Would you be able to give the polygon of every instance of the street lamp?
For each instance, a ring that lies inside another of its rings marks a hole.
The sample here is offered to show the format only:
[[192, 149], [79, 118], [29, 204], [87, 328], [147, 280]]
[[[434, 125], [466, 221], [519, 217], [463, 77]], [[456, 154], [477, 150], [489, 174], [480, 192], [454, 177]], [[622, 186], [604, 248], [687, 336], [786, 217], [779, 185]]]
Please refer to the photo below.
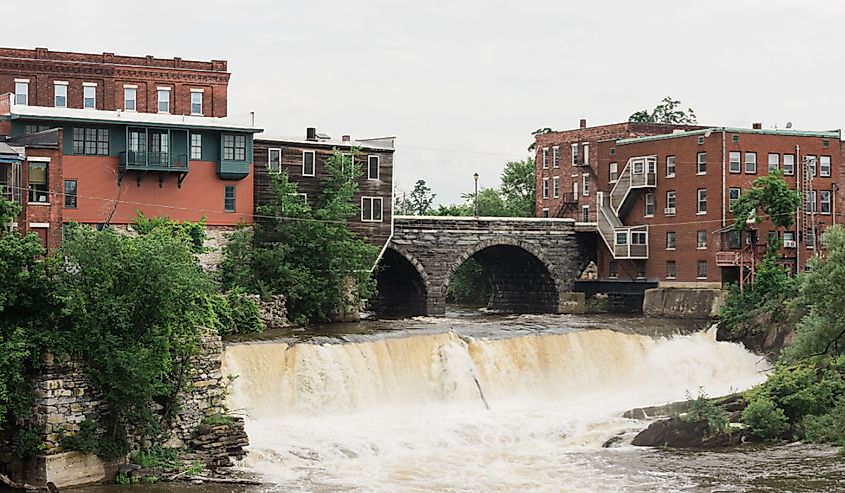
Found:
[[474, 200], [474, 214], [477, 218], [478, 216], [478, 183], [479, 175], [477, 172], [473, 175], [475, 187]]

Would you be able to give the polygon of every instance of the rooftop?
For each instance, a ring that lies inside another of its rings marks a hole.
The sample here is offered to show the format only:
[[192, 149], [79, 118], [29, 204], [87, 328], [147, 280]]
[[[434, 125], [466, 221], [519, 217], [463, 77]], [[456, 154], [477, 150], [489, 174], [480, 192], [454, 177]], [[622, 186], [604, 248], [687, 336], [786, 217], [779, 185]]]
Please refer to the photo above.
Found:
[[302, 137], [280, 136], [276, 137], [270, 136], [259, 135], [254, 138], [257, 141], [282, 144], [294, 144], [304, 146], [313, 146], [347, 148], [357, 147], [374, 150], [395, 151], [394, 136], [352, 140], [346, 141], [339, 139], [325, 139], [309, 140]]
[[11, 48], [1, 47], [0, 52], [0, 57], [9, 59], [30, 60], [38, 60], [73, 63], [85, 63], [108, 64], [118, 66], [141, 66], [153, 68], [175, 69], [201, 71], [227, 72], [227, 62], [223, 60], [200, 61], [194, 60], [184, 60], [178, 57], [170, 58], [159, 58], [151, 55], [139, 56], [116, 55], [110, 52], [104, 52], [100, 54], [90, 53], [59, 51], [52, 51], [46, 48], [38, 47], [33, 49], [19, 48]]
[[812, 131], [769, 129], [755, 129], [731, 127], [711, 127], [704, 129], [678, 132], [666, 134], [620, 139], [615, 142], [619, 145], [623, 145], [643, 142], [654, 141], [710, 134], [723, 132], [735, 134], [747, 134], [770, 135], [801, 137], [811, 137], [835, 139], [839, 139], [841, 135], [840, 130], [828, 131]]

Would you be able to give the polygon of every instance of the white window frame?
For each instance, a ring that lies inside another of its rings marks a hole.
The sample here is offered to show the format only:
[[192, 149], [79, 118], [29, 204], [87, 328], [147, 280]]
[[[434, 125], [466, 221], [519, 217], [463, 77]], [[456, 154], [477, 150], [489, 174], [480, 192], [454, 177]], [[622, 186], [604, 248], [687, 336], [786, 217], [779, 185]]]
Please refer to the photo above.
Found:
[[814, 155], [806, 155], [807, 164], [810, 170], [811, 177], [816, 177], [818, 172], [818, 158]]
[[831, 213], [831, 199], [832, 193], [828, 190], [819, 190], [819, 213], [827, 215]]
[[[795, 172], [795, 154], [790, 154], [786, 153], [788, 154], [783, 154], [783, 168], [785, 176], [793, 176]], [[787, 161], [790, 161], [789, 165], [787, 165]]]
[[[667, 231], [666, 234], [666, 250], [672, 251], [677, 249], [677, 233], [674, 231]], [[670, 247], [670, 243], [669, 240], [671, 234], [672, 241], [672, 245]]]
[[[697, 152], [696, 169], [696, 175], [706, 175], [707, 161], [707, 152]], [[704, 171], [701, 170], [703, 164], [704, 166]]]
[[[190, 107], [191, 115], [198, 116], [202, 116], [204, 111], [204, 90], [197, 88], [191, 88], [190, 91]], [[199, 112], [194, 111], [194, 105], [198, 103], [195, 103], [194, 101], [195, 94], [199, 96]]]
[[[302, 176], [308, 176], [312, 177], [316, 175], [316, 152], [312, 150], [303, 151], [302, 162]], [[309, 153], [312, 157], [312, 164], [311, 173], [306, 173], [306, 157]]]
[[[14, 97], [14, 101], [16, 105], [21, 105], [25, 106], [29, 104], [29, 86], [30, 82], [29, 79], [14, 79], [15, 91]], [[18, 92], [19, 85], [24, 86], [26, 90], [23, 92]]]
[[780, 154], [776, 153], [768, 153], [767, 162], [767, 169], [769, 173], [776, 169], [780, 169]]
[[737, 174], [742, 172], [742, 153], [738, 151], [729, 151], [729, 165], [728, 167], [729, 173], [733, 173]]
[[[202, 160], [202, 135], [198, 133], [190, 133], [190, 160]], [[195, 136], [199, 138], [199, 146], [194, 145]], [[199, 149], [199, 157], [195, 157], [194, 153], [195, 149]]]
[[542, 211], [542, 217], [545, 218], [549, 218], [549, 208], [543, 208]]
[[831, 156], [821, 155], [823, 156], [819, 156], [819, 177], [831, 177]]
[[[707, 188], [697, 189], [696, 196], [697, 197], [696, 212], [697, 215], [703, 215], [707, 214]], [[702, 211], [702, 203], [704, 207]], [[702, 197], [702, 191], [703, 193], [703, 200]]]
[[552, 149], [552, 167], [555, 168], [559, 168], [560, 166], [560, 157], [559, 146], [553, 146]]
[[[368, 180], [380, 180], [380, 156], [376, 155], [368, 155], [367, 162], [367, 170]], [[373, 160], [375, 160], [375, 175], [374, 177], [372, 171], [373, 169]]]
[[[54, 107], [61, 108], [67, 108], [68, 98], [68, 81], [53, 81], [54, 91]], [[58, 105], [59, 91], [59, 87], [63, 91], [63, 95], [60, 96], [64, 98], [64, 105]]]
[[[137, 85], [126, 85], [126, 83], [123, 87], [124, 107], [124, 111], [131, 112], [137, 111]], [[130, 100], [132, 103], [132, 109], [128, 108], [128, 103]], [[130, 92], [134, 97], [130, 98], [127, 97]]]
[[[675, 215], [677, 200], [677, 191], [671, 190], [666, 192], [666, 205], [664, 211], [664, 215]], [[669, 212], [670, 208], [674, 211]]]
[[609, 183], [616, 183], [618, 180], [618, 162], [613, 162], [609, 163]]
[[553, 178], [552, 176], [552, 197], [556, 199], [560, 197], [560, 180], [558, 176], [554, 176]]
[[543, 169], [547, 169], [549, 168], [548, 161], [548, 157], [549, 151], [548, 147], [543, 147], [541, 151], [542, 167]]
[[[696, 278], [700, 280], [701, 279], [707, 279], [707, 261], [697, 261], [697, 265]], [[702, 277], [701, 272], [701, 267], [702, 263], [704, 266], [704, 274]]]
[[[365, 196], [361, 198], [361, 222], [383, 222], [384, 218], [383, 197]], [[366, 218], [364, 214], [365, 209], [364, 205], [366, 201], [370, 201], [370, 217]], [[378, 201], [379, 219], [373, 219], [374, 214], [372, 213], [376, 210], [375, 205], [376, 201]]]
[[[644, 217], [653, 217], [655, 210], [655, 200], [654, 193], [646, 193], [644, 196]], [[649, 213], [649, 207], [652, 210]]]
[[[729, 210], [732, 211], [734, 203], [738, 200], [741, 196], [742, 189], [738, 187], [732, 187], [728, 189], [729, 206]], [[736, 194], [736, 197], [733, 197], [734, 193]]]
[[[83, 109], [97, 109], [97, 83], [83, 82]], [[90, 91], [94, 92], [90, 98], [86, 93]], [[92, 101], [91, 106], [87, 105], [88, 100]]]
[[[277, 147], [268, 148], [268, 156], [267, 169], [269, 174], [280, 174], [282, 166], [282, 149]], [[274, 170], [274, 163], [272, 157], [274, 151], [278, 153], [278, 160], [276, 168]]]
[[696, 235], [696, 248], [699, 250], [707, 250], [707, 234], [706, 230], [697, 230]]
[[576, 143], [572, 144], [571, 145], [571, 164], [574, 166], [578, 165], [578, 153], [579, 155], [578, 149], [579, 145]]
[[[677, 264], [675, 260], [667, 260], [666, 263], [666, 279], [676, 279], [677, 271]], [[672, 267], [672, 272], [670, 276], [669, 267], [670, 263]]]
[[549, 178], [545, 176], [542, 180], [542, 198], [544, 199], [548, 199], [549, 197]]
[[[163, 114], [170, 114], [172, 109], [172, 99], [171, 88], [167, 87], [157, 87], [157, 112]], [[165, 111], [162, 111], [162, 97], [163, 93], [167, 95], [166, 103], [167, 107]]]
[[589, 159], [589, 151], [590, 145], [586, 142], [582, 144], [583, 150], [583, 163], [584, 165], [588, 165], [590, 164]]
[[582, 195], [585, 196], [589, 196], [590, 194], [590, 183], [589, 174], [587, 173], [583, 173], [582, 176]]
[[757, 174], [757, 152], [745, 152], [745, 174]]
[[583, 205], [581, 209], [582, 209], [582, 222], [589, 223], [589, 212], [590, 206], [588, 205]]
[[666, 172], [665, 174], [666, 178], [674, 178], [676, 175], [676, 156], [672, 155], [666, 157]]

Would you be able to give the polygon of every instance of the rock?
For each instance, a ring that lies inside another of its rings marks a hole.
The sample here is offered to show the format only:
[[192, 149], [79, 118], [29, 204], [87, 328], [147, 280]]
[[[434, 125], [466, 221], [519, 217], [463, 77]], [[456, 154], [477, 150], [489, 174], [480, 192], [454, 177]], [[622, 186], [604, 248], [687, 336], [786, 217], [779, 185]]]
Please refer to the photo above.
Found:
[[626, 411], [623, 415], [624, 418], [641, 420], [676, 416], [687, 411], [688, 407], [688, 401], [680, 401], [662, 405], [637, 408]]
[[616, 447], [621, 446], [621, 442], [623, 441], [623, 437], [621, 435], [617, 435], [617, 436], [612, 437], [607, 440], [602, 444], [602, 448], [612, 448]]
[[142, 466], [135, 464], [124, 464], [119, 466], [117, 472], [118, 474], [129, 475], [134, 471], [140, 470]]
[[711, 448], [737, 445], [743, 442], [744, 430], [737, 430], [730, 433], [718, 433], [714, 435], [709, 435], [707, 421], [687, 421], [677, 417], [667, 419], [657, 421], [641, 432], [632, 440], [632, 445], [637, 446], [667, 447], [676, 448]]

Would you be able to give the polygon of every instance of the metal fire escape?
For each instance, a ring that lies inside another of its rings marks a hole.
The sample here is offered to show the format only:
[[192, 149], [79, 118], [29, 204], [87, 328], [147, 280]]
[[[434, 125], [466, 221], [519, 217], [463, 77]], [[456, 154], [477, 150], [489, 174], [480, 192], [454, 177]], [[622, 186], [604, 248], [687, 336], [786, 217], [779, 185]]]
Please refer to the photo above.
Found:
[[649, 255], [648, 248], [648, 225], [632, 226], [625, 226], [623, 221], [644, 189], [652, 189], [656, 187], [657, 175], [657, 156], [634, 157], [629, 160], [609, 194], [599, 193], [597, 198], [598, 206], [597, 223], [599, 233], [615, 259], [647, 259]]

